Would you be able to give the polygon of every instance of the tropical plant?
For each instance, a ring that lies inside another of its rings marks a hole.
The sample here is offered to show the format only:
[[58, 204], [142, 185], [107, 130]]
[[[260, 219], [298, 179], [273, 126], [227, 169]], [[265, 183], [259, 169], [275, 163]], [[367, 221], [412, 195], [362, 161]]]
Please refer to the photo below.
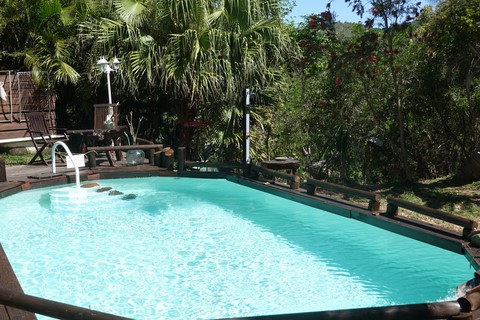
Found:
[[[282, 79], [282, 63], [289, 50], [287, 34], [281, 28], [281, 9], [280, 2], [276, 0], [261, 1], [169, 0], [154, 1], [150, 0], [139, 0], [121, 1], [117, 0], [113, 2], [117, 16], [112, 19], [101, 18], [84, 22], [81, 34], [83, 41], [90, 42], [94, 38], [92, 53], [117, 55], [122, 62], [122, 70], [120, 75], [125, 92], [134, 96], [138, 100], [143, 100], [147, 92], [168, 103], [168, 108], [162, 108], [162, 112], [166, 111], [176, 115], [176, 127], [180, 144], [188, 146], [191, 139], [192, 130], [185, 130], [183, 124], [187, 122], [202, 120], [210, 115], [220, 114], [222, 109], [240, 103], [243, 91], [246, 87], [265, 88]], [[158, 101], [152, 105], [160, 105], [163, 103]], [[212, 108], [219, 111], [212, 113]]]
[[12, 63], [15, 59], [23, 62], [13, 64], [19, 66], [23, 65], [34, 72], [38, 76], [45, 74], [52, 76], [54, 81], [60, 83], [75, 83], [79, 80], [80, 76], [73, 66], [75, 45], [75, 27], [78, 16], [76, 14], [81, 8], [80, 1], [71, 1], [67, 4], [59, 0], [43, 1], [38, 0], [32, 1], [13, 1], [5, 0], [0, 13], [3, 16], [9, 15], [0, 26], [0, 32], [3, 31], [2, 39], [10, 39], [2, 45], [7, 50], [5, 62]]

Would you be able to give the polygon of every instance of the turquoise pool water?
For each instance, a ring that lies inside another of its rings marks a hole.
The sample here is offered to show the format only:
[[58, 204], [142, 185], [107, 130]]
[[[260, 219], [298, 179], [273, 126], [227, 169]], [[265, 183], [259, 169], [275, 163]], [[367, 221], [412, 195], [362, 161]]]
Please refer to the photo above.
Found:
[[[99, 185], [121, 191], [124, 195], [111, 195], [91, 189], [78, 191], [73, 187], [58, 187], [27, 191], [0, 200], [0, 240], [25, 291], [29, 294], [137, 319], [203, 319], [326, 310], [452, 300], [456, 286], [472, 278], [473, 271], [465, 257], [352, 220], [223, 180], [163, 178], [100, 180]], [[122, 200], [126, 194], [133, 194], [132, 199]]]

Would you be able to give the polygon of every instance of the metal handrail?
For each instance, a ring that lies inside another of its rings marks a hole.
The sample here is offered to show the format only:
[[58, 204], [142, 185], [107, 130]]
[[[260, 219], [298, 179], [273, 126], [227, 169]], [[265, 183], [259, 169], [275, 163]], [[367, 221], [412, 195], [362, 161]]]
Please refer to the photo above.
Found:
[[67, 145], [63, 142], [59, 141], [54, 143], [51, 150], [52, 166], [52, 172], [56, 174], [56, 172], [55, 152], [57, 145], [61, 145], [67, 153], [75, 168], [76, 180], [76, 184], [77, 188], [80, 188], [79, 168], [73, 157], [73, 156], [70, 150]]

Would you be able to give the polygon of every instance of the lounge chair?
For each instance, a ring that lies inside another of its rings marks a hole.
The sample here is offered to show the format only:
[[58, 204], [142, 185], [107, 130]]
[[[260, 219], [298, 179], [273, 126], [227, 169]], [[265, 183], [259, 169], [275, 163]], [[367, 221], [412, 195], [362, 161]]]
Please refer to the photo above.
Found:
[[38, 159], [46, 165], [48, 165], [47, 161], [44, 158], [43, 153], [47, 147], [51, 147], [54, 143], [60, 141], [64, 142], [69, 141], [64, 129], [62, 133], [59, 129], [49, 128], [47, 122], [46, 115], [42, 112], [35, 111], [33, 112], [24, 113], [27, 124], [27, 129], [32, 140], [32, 142], [36, 150], [36, 153], [29, 163], [32, 164]]

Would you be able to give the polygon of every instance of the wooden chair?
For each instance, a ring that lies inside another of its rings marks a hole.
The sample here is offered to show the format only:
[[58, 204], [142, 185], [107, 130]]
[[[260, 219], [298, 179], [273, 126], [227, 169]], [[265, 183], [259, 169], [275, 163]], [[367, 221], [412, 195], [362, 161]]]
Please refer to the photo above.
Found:
[[[119, 103], [114, 104], [94, 104], [94, 121], [93, 128], [102, 130], [103, 129], [109, 129], [108, 125], [105, 122], [107, 115], [111, 116], [113, 121], [110, 125], [110, 129], [118, 127], [119, 113]], [[120, 150], [115, 152], [117, 160], [121, 160], [123, 156]], [[120, 139], [118, 137], [114, 142], [115, 145], [118, 145], [120, 143]], [[110, 160], [112, 154], [107, 154]]]
[[36, 154], [34, 156], [30, 161], [29, 164], [33, 164], [37, 158], [41, 161], [46, 165], [48, 165], [47, 161], [44, 158], [42, 153], [47, 147], [51, 147], [55, 142], [60, 141], [64, 142], [68, 141], [68, 137], [65, 132], [55, 135], [51, 133], [50, 129], [54, 130], [53, 128], [49, 128], [47, 124], [47, 120], [44, 113], [35, 111], [35, 112], [24, 113], [27, 125], [27, 129], [32, 140], [32, 142], [36, 150]]
[[109, 114], [113, 116], [113, 125], [114, 127], [118, 126], [119, 113], [118, 109], [118, 104], [95, 104], [94, 107], [94, 123], [93, 128], [96, 129], [104, 129], [106, 128], [105, 121], [107, 117], [108, 113]]

